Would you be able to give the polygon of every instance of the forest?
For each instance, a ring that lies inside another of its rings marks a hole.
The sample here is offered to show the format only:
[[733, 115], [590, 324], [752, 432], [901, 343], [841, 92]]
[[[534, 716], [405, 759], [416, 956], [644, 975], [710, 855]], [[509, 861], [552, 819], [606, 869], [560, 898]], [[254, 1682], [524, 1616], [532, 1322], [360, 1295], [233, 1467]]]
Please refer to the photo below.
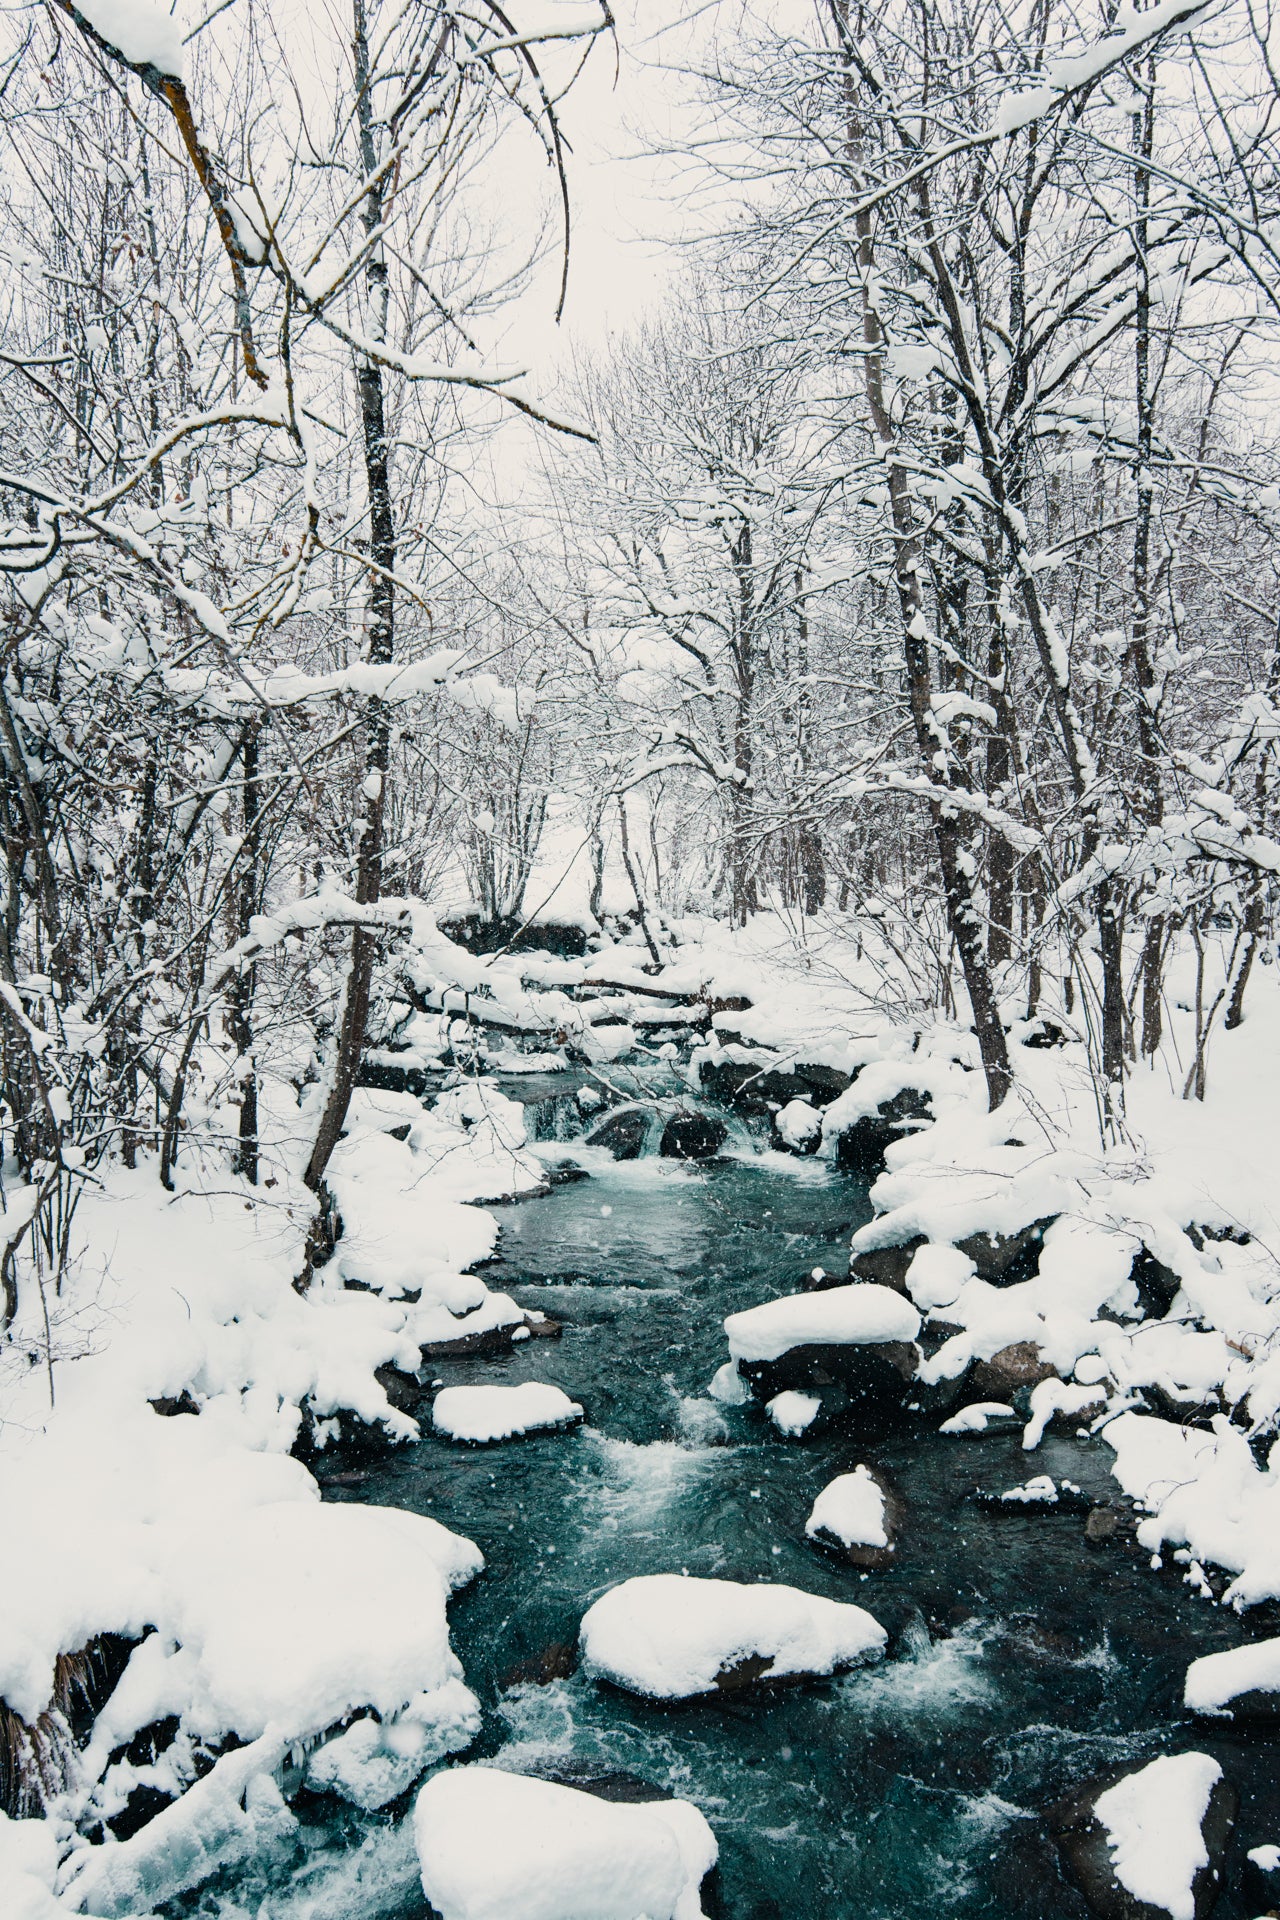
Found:
[[1208, 1920], [1280, 1913], [1280, 383], [1280, 24], [1259, 0], [44, 0], [14, 0], [0, 31], [0, 1906], [25, 1920], [778, 1920], [807, 1906], [838, 1920]]

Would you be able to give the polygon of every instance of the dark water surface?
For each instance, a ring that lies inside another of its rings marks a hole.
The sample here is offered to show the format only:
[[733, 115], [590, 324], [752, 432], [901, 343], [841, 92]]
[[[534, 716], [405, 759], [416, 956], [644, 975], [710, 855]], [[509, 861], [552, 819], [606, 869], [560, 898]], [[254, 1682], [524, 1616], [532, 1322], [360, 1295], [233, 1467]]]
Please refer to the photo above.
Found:
[[[1247, 1848], [1280, 1839], [1276, 1746], [1190, 1724], [1178, 1707], [1186, 1661], [1258, 1631], [1192, 1593], [1174, 1569], [1155, 1574], [1135, 1545], [1090, 1549], [1080, 1512], [979, 1509], [966, 1498], [976, 1486], [1000, 1491], [1044, 1472], [1114, 1498], [1106, 1444], [1052, 1436], [1028, 1456], [1016, 1436], [948, 1439], [925, 1427], [885, 1440], [782, 1441], [753, 1409], [719, 1408], [704, 1389], [725, 1356], [724, 1315], [792, 1288], [815, 1264], [839, 1271], [851, 1229], [870, 1214], [864, 1184], [816, 1164], [741, 1146], [735, 1158], [702, 1168], [585, 1155], [593, 1178], [502, 1211], [501, 1266], [485, 1278], [565, 1323], [560, 1341], [529, 1341], [508, 1356], [436, 1363], [444, 1383], [546, 1379], [585, 1403], [586, 1428], [474, 1452], [431, 1437], [378, 1465], [364, 1485], [332, 1494], [427, 1512], [479, 1542], [488, 1570], [450, 1609], [454, 1644], [485, 1709], [485, 1730], [472, 1755], [524, 1767], [570, 1762], [625, 1769], [699, 1804], [721, 1841], [720, 1897], [727, 1920], [920, 1920], [1034, 1920], [1085, 1913], [1043, 1834], [1039, 1810], [1101, 1770], [1194, 1746], [1215, 1754], [1242, 1793], [1243, 1807], [1219, 1920], [1249, 1920], [1238, 1864]], [[891, 1632], [889, 1660], [839, 1680], [676, 1708], [648, 1706], [568, 1672], [581, 1613], [604, 1588], [633, 1573], [676, 1571], [782, 1581], [869, 1607]], [[184, 1905], [223, 1920], [395, 1920], [424, 1912], [403, 1810], [373, 1820], [317, 1802], [307, 1818], [303, 1851], [217, 1883]], [[821, 1486], [862, 1459], [890, 1474], [908, 1513], [895, 1569], [864, 1576], [806, 1544], [803, 1523]]]

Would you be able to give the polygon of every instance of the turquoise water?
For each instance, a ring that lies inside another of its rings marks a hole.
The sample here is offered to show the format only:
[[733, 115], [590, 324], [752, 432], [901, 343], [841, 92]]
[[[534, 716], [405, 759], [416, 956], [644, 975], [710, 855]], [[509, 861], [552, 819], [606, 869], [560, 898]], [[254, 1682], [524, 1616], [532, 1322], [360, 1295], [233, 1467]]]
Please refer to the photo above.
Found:
[[[923, 1427], [872, 1443], [848, 1436], [783, 1442], [752, 1409], [721, 1409], [703, 1391], [724, 1356], [724, 1314], [792, 1288], [816, 1264], [838, 1271], [851, 1229], [871, 1211], [858, 1179], [740, 1143], [734, 1157], [702, 1168], [585, 1154], [593, 1177], [502, 1211], [501, 1265], [485, 1277], [564, 1322], [561, 1340], [528, 1342], [507, 1356], [436, 1363], [434, 1376], [449, 1383], [545, 1378], [585, 1403], [586, 1428], [475, 1452], [429, 1436], [328, 1497], [395, 1504], [434, 1515], [482, 1545], [488, 1572], [451, 1607], [454, 1644], [487, 1711], [474, 1755], [521, 1767], [584, 1763], [625, 1770], [698, 1802], [721, 1840], [718, 1900], [727, 1920], [775, 1920], [813, 1913], [835, 1920], [1037, 1920], [1085, 1913], [1042, 1833], [1040, 1809], [1102, 1769], [1193, 1745], [1216, 1753], [1244, 1795], [1238, 1850], [1280, 1838], [1280, 1789], [1271, 1748], [1183, 1723], [1177, 1706], [1186, 1659], [1246, 1637], [1238, 1620], [1194, 1596], [1173, 1571], [1153, 1575], [1137, 1548], [1089, 1549], [1080, 1513], [974, 1507], [974, 1488], [1002, 1490], [1043, 1472], [1113, 1496], [1105, 1444], [1051, 1436], [1029, 1457], [1016, 1436], [951, 1440]], [[681, 1569], [742, 1579], [777, 1579], [869, 1607], [891, 1632], [889, 1660], [836, 1681], [663, 1709], [589, 1683], [570, 1670], [578, 1620], [593, 1597], [628, 1574]], [[402, 1807], [372, 1819], [314, 1801], [296, 1849], [207, 1886], [180, 1909], [235, 1920], [404, 1920], [425, 1913]], [[907, 1502], [905, 1531], [893, 1571], [862, 1576], [806, 1544], [803, 1523], [821, 1486], [862, 1459], [889, 1473]], [[1248, 1920], [1244, 1893], [1229, 1884], [1216, 1910], [1223, 1920]]]

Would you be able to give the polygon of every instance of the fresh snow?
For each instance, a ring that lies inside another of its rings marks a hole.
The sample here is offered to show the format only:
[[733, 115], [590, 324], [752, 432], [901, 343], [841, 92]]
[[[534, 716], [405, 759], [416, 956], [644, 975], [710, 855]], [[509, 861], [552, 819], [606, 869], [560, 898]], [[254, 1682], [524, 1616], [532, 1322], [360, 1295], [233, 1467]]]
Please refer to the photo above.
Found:
[[837, 1345], [875, 1344], [913, 1340], [920, 1329], [920, 1315], [909, 1301], [891, 1289], [870, 1282], [780, 1298], [726, 1317], [724, 1324], [732, 1357], [741, 1362], [773, 1361], [791, 1349], [810, 1344]]
[[1230, 1715], [1234, 1702], [1243, 1695], [1254, 1692], [1275, 1694], [1280, 1712], [1280, 1638], [1273, 1638], [1200, 1657], [1188, 1666], [1184, 1688], [1184, 1705], [1197, 1713]]
[[992, 1421], [1011, 1421], [1017, 1418], [1014, 1408], [1006, 1403], [992, 1402], [977, 1402], [968, 1404], [940, 1425], [939, 1432], [950, 1435], [983, 1434]]
[[675, 1799], [619, 1804], [546, 1780], [475, 1764], [438, 1773], [419, 1791], [414, 1814], [414, 1829], [426, 1897], [443, 1920], [701, 1920], [700, 1884], [717, 1859], [717, 1843], [703, 1815], [687, 1801]]
[[587, 1673], [649, 1697], [675, 1699], [711, 1692], [720, 1676], [746, 1661], [763, 1658], [768, 1679], [800, 1674], [828, 1675], [883, 1653], [887, 1637], [883, 1628], [861, 1607], [812, 1595], [790, 1586], [654, 1574], [625, 1580], [594, 1602], [580, 1623], [583, 1666]]
[[887, 1548], [889, 1539], [885, 1521], [885, 1500], [882, 1488], [866, 1467], [860, 1464], [852, 1472], [835, 1477], [817, 1496], [804, 1529], [810, 1538], [831, 1535], [844, 1546], [862, 1545]]
[[1161, 1757], [1102, 1792], [1094, 1804], [1094, 1812], [1107, 1833], [1113, 1868], [1120, 1885], [1137, 1900], [1170, 1915], [1172, 1920], [1195, 1920], [1194, 1878], [1210, 1862], [1201, 1829], [1213, 1789], [1222, 1776], [1219, 1764], [1206, 1754], [1195, 1752]]
[[538, 1430], [563, 1428], [581, 1421], [584, 1409], [558, 1388], [538, 1382], [528, 1381], [512, 1386], [486, 1384], [445, 1388], [437, 1394], [432, 1406], [432, 1424], [436, 1431], [453, 1440], [474, 1444], [496, 1442]]
[[767, 1416], [778, 1432], [787, 1437], [797, 1437], [808, 1429], [820, 1413], [822, 1404], [820, 1396], [796, 1390], [785, 1390], [772, 1398], [766, 1405]]

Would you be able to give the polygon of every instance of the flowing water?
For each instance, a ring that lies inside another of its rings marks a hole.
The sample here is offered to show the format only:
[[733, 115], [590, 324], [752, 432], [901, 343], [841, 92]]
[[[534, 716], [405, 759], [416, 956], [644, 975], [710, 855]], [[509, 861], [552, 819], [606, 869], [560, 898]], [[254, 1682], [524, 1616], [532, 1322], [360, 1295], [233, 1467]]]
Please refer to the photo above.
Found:
[[[703, 1166], [582, 1152], [592, 1177], [502, 1211], [501, 1264], [485, 1278], [564, 1323], [560, 1341], [529, 1341], [506, 1356], [435, 1363], [444, 1383], [546, 1379], [585, 1403], [585, 1428], [475, 1451], [430, 1436], [379, 1464], [364, 1484], [329, 1494], [430, 1513], [480, 1543], [488, 1571], [451, 1605], [453, 1640], [485, 1709], [485, 1731], [471, 1755], [526, 1769], [569, 1764], [625, 1770], [697, 1802], [720, 1838], [719, 1903], [726, 1920], [906, 1920], [1037, 1920], [1086, 1912], [1062, 1877], [1038, 1813], [1101, 1770], [1194, 1746], [1215, 1753], [1241, 1791], [1243, 1807], [1219, 1920], [1248, 1920], [1237, 1867], [1246, 1848], [1280, 1839], [1280, 1788], [1270, 1748], [1186, 1722], [1178, 1706], [1186, 1659], [1247, 1637], [1234, 1616], [1196, 1596], [1174, 1568], [1154, 1574], [1134, 1545], [1090, 1549], [1080, 1512], [974, 1506], [974, 1488], [1001, 1491], [1042, 1473], [1114, 1497], [1106, 1445], [1051, 1435], [1029, 1456], [1016, 1435], [952, 1440], [925, 1427], [877, 1441], [848, 1436], [782, 1441], [753, 1409], [720, 1408], [704, 1390], [725, 1355], [723, 1316], [794, 1287], [808, 1269], [840, 1270], [850, 1231], [870, 1213], [865, 1184], [820, 1164], [766, 1151], [739, 1134], [727, 1159]], [[571, 1670], [580, 1614], [604, 1588], [632, 1573], [679, 1571], [782, 1581], [869, 1607], [891, 1632], [888, 1660], [838, 1680], [665, 1709], [588, 1682]], [[234, 1920], [408, 1920], [425, 1912], [403, 1807], [371, 1819], [320, 1801], [305, 1811], [301, 1846], [208, 1886], [179, 1909]], [[824, 1556], [804, 1540], [804, 1521], [821, 1486], [862, 1459], [889, 1473], [907, 1504], [896, 1566], [869, 1576]]]

